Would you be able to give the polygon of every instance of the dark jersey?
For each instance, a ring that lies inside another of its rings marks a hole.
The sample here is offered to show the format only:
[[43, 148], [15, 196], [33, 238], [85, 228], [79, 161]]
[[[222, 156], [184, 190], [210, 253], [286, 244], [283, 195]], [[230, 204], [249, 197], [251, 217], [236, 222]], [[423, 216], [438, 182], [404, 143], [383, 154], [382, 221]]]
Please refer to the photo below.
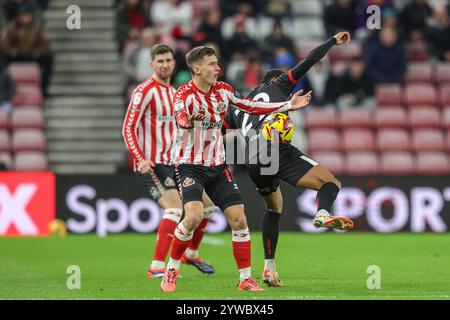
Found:
[[[336, 43], [336, 39], [333, 37], [326, 42], [313, 49], [302, 62], [298, 64], [287, 73], [282, 74], [277, 78], [271, 81], [262, 84], [250, 92], [248, 97], [254, 100], [261, 100], [267, 102], [280, 102], [289, 100], [292, 92], [298, 82], [314, 64], [321, 60], [331, 47]], [[254, 158], [255, 154], [248, 150], [249, 141], [255, 142], [258, 138], [258, 153], [265, 149], [270, 148], [270, 143], [265, 141], [261, 136], [260, 133], [264, 120], [269, 115], [254, 116], [233, 108], [229, 108], [224, 123], [223, 129], [239, 129], [239, 133], [245, 138], [246, 144], [246, 157], [247, 163]], [[280, 150], [290, 145], [290, 143], [280, 144]], [[270, 155], [270, 150], [265, 153]]]

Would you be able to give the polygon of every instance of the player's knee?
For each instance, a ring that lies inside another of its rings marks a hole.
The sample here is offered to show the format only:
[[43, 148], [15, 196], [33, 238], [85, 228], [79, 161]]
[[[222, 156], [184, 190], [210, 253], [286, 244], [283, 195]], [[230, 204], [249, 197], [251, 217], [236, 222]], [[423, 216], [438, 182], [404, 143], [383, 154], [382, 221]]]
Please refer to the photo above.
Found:
[[183, 221], [185, 221], [183, 223], [187, 229], [192, 230], [196, 229], [200, 224], [203, 219], [203, 213], [193, 213], [189, 214], [186, 214], [186, 215]]
[[281, 214], [282, 210], [282, 205], [280, 204], [266, 204], [266, 207], [267, 211], [275, 213]]
[[229, 218], [229, 222], [230, 226], [233, 230], [241, 230], [247, 228], [247, 222], [246, 217], [244, 213], [243, 213], [240, 215], [234, 216]]

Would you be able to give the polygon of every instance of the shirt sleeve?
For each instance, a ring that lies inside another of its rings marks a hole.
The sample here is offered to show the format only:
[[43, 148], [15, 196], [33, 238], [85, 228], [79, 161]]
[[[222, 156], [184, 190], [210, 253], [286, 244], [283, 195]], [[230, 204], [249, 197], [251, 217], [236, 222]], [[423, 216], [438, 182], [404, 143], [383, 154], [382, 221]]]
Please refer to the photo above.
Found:
[[283, 102], [271, 103], [259, 101], [255, 101], [248, 98], [240, 98], [236, 96], [235, 91], [229, 84], [225, 84], [225, 88], [231, 105], [236, 108], [253, 115], [262, 115], [269, 114], [277, 112], [285, 112], [291, 110], [291, 101]]
[[145, 158], [144, 153], [139, 144], [137, 135], [138, 125], [147, 107], [149, 102], [147, 102], [144, 106], [143, 101], [144, 96], [142, 92], [137, 89], [133, 92], [125, 117], [125, 120], [123, 126], [122, 133], [126, 146], [128, 150], [134, 157], [138, 163], [144, 162]]
[[187, 106], [187, 97], [185, 93], [186, 92], [181, 91], [175, 93], [174, 101], [173, 102], [175, 118], [177, 126], [186, 129], [190, 129], [193, 127], [191, 123], [188, 119]]
[[291, 69], [287, 73], [280, 76], [277, 80], [277, 82], [289, 88], [291, 92], [299, 80], [309, 71], [312, 66], [321, 60], [336, 43], [336, 38], [332, 37], [332, 38], [311, 50], [304, 59]]

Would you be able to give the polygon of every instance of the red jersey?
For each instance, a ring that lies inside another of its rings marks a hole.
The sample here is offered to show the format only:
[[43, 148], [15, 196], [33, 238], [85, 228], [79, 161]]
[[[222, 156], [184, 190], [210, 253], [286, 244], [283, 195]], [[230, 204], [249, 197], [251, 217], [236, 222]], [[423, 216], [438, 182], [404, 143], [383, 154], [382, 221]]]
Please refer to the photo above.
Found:
[[176, 134], [176, 125], [174, 115], [173, 103], [172, 102], [175, 90], [172, 86], [168, 86], [151, 77], [139, 85], [134, 91], [126, 114], [122, 133], [127, 147], [129, 151], [134, 157], [134, 169], [137, 170], [137, 165], [144, 160], [150, 160], [156, 164], [172, 165], [171, 150]]
[[[225, 163], [225, 152], [221, 130], [223, 120], [227, 113], [227, 110], [230, 105], [247, 113], [257, 115], [288, 111], [291, 107], [291, 102], [269, 103], [238, 98], [233, 88], [228, 84], [224, 82], [218, 82], [212, 86], [210, 92], [204, 92], [197, 88], [191, 79], [191, 81], [179, 88], [175, 94], [174, 101], [175, 116], [178, 127], [177, 138], [174, 150], [174, 162], [177, 164], [192, 164], [204, 166], [216, 166]], [[195, 121], [193, 128], [187, 117], [200, 114], [205, 115], [204, 121]]]

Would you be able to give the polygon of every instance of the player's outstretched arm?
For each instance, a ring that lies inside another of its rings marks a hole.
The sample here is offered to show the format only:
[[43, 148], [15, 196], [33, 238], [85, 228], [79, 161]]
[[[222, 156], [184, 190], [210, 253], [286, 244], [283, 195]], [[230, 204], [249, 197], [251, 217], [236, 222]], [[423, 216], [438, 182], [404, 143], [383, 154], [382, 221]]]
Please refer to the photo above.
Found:
[[297, 110], [306, 107], [310, 102], [312, 98], [312, 91], [310, 91], [307, 93], [303, 95], [302, 96], [303, 90], [304, 89], [300, 90], [296, 93], [293, 96], [290, 101], [291, 101], [291, 109], [289, 110]]
[[321, 60], [328, 52], [334, 45], [339, 45], [347, 43], [350, 41], [350, 36], [349, 32], [340, 32], [333, 36], [327, 41], [318, 46], [311, 50], [305, 58], [293, 68], [289, 70], [288, 75], [291, 82], [296, 82], [308, 72], [312, 66]]

